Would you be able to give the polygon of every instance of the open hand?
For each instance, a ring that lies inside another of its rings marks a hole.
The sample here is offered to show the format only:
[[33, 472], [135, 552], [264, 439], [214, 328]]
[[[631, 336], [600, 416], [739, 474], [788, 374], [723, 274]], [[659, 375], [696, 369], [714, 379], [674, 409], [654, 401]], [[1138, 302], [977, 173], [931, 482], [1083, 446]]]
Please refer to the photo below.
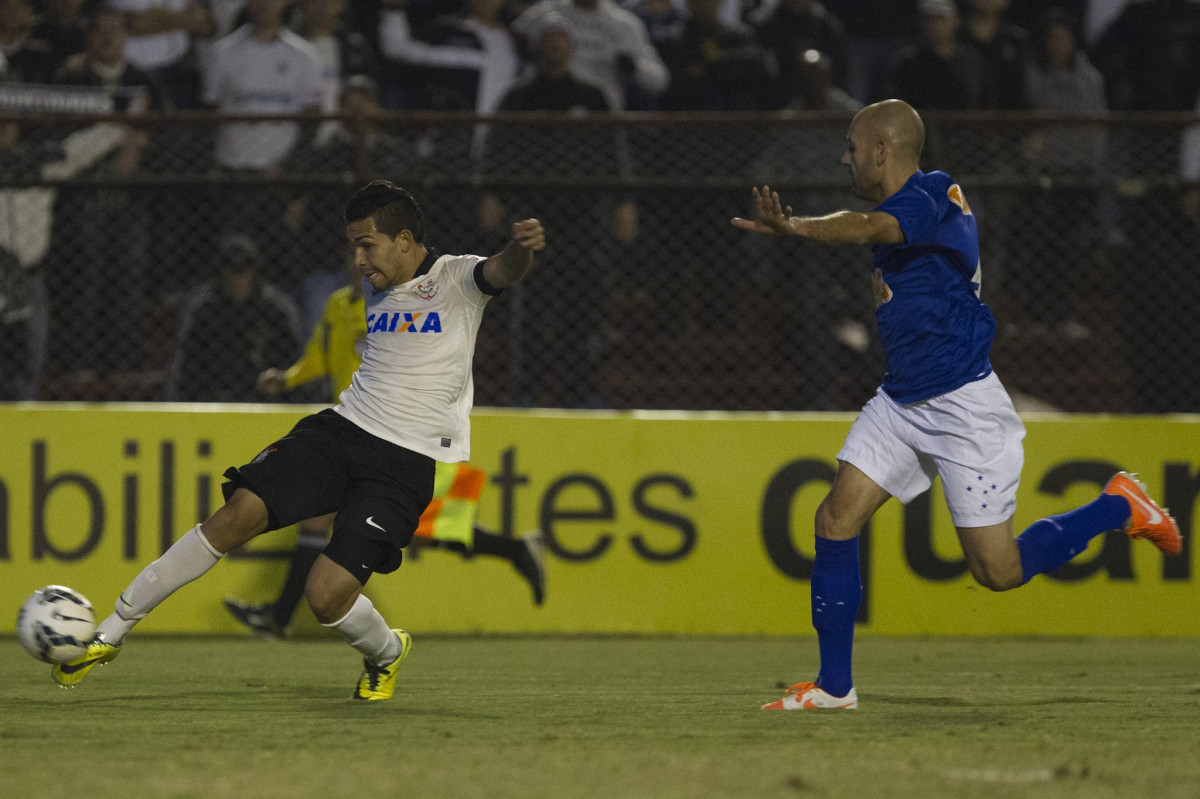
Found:
[[790, 206], [782, 207], [777, 192], [772, 192], [766, 184], [761, 189], [751, 188], [756, 215], [756, 219], [733, 218], [731, 222], [735, 227], [760, 233], [771, 234], [788, 234], [795, 233], [790, 221], [792, 209]]

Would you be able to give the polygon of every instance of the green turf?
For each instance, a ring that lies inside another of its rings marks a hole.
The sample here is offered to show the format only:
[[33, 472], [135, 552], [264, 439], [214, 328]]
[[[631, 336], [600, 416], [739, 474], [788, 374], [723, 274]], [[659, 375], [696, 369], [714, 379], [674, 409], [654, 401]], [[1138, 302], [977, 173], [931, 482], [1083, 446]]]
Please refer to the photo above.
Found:
[[764, 713], [757, 706], [780, 695], [777, 687], [809, 676], [816, 652], [813, 638], [418, 637], [395, 700], [369, 704], [348, 699], [359, 669], [353, 653], [335, 641], [262, 642], [248, 639], [133, 637], [120, 657], [70, 692], [51, 685], [47, 667], [30, 659], [11, 638], [0, 642], [0, 797], [322, 797], [854, 797], [1153, 797], [1200, 797], [1200, 639], [926, 639], [863, 637], [857, 647], [860, 711]]

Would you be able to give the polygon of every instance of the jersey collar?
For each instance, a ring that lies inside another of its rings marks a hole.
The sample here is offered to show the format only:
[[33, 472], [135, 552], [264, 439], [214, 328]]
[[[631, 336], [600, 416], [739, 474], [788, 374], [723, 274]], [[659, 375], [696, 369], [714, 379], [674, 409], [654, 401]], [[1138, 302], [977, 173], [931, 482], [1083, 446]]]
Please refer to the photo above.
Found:
[[427, 254], [421, 263], [413, 276], [413, 280], [429, 273], [439, 256], [432, 248], [427, 248]]

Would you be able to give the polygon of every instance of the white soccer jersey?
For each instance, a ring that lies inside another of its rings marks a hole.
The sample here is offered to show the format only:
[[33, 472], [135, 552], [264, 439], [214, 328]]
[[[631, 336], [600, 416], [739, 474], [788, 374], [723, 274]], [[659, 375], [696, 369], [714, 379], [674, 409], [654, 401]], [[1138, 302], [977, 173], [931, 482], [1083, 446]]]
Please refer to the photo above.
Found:
[[426, 271], [429, 258], [411, 281], [378, 293], [365, 285], [366, 344], [361, 365], [334, 410], [371, 434], [440, 461], [455, 462], [469, 460], [470, 412], [473, 401], [472, 363], [477, 335], [485, 305], [490, 298], [475, 282], [474, 271], [482, 256], [439, 256]]
[[[186, 56], [191, 44], [191, 35], [186, 31], [178, 29], [143, 35], [129, 35], [126, 41], [125, 56], [128, 61], [145, 70], [152, 71], [176, 63]], [[109, 0], [106, 4], [126, 13], [142, 13], [157, 9], [179, 13], [187, 7], [189, 0]]]
[[[263, 42], [252, 37], [250, 25], [245, 25], [215, 43], [204, 76], [204, 101], [227, 113], [260, 114], [287, 114], [320, 107], [322, 83], [318, 51], [306, 40], [284, 28], [273, 42]], [[230, 123], [221, 126], [217, 138], [216, 161], [227, 168], [261, 170], [274, 166], [288, 154], [299, 137], [299, 126], [292, 122]]]

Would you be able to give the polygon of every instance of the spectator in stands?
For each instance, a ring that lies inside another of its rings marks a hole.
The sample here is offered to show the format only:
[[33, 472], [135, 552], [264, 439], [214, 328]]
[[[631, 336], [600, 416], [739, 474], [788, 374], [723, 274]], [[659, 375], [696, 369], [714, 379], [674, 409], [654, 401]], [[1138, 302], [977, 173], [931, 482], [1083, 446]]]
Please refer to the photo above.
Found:
[[85, 44], [85, 33], [89, 18], [97, 4], [96, 0], [44, 0], [42, 17], [34, 24], [30, 34], [31, 39], [48, 43], [50, 50], [50, 61], [56, 68], [64, 63], [67, 57], [83, 51]]
[[[33, 194], [39, 193], [41, 188], [0, 188], [0, 401], [17, 401], [37, 399], [48, 347], [49, 329], [48, 301], [41, 273], [45, 252], [37, 243], [41, 237], [31, 222], [29, 209], [38, 207]], [[0, 186], [9, 181], [30, 181], [45, 177], [44, 164], [62, 158], [61, 142], [43, 137], [22, 136], [20, 125], [12, 120], [0, 122]], [[3, 57], [0, 53], [0, 76], [3, 72]]]
[[[1019, 204], [1011, 209], [1014, 227], [1034, 251], [1069, 270], [1085, 270], [1094, 259], [1093, 254], [1118, 228], [1114, 200], [1090, 184], [1111, 165], [1106, 152], [1106, 127], [1075, 124], [1062, 124], [1038, 128], [1025, 138], [1024, 155], [1028, 168], [1044, 179], [1044, 186], [1028, 191]], [[1035, 36], [1034, 56], [1026, 75], [1026, 93], [1032, 109], [1061, 112], [1104, 112], [1107, 108], [1104, 80], [1078, 44], [1077, 24], [1056, 7], [1047, 12]], [[1053, 324], [1077, 317], [1071, 306], [1075, 287], [1066, 281], [1046, 281], [1038, 278], [1044, 267], [1014, 258], [1008, 282], [1015, 297], [1017, 310], [1037, 322]], [[1073, 224], [1057, 228], [1037, 223], [1067, 205], [1073, 209]]]
[[425, 97], [419, 86], [419, 67], [412, 59], [412, 48], [422, 46], [415, 33], [431, 25], [442, 15], [460, 13], [463, 0], [378, 0], [377, 34], [378, 48], [383, 60], [381, 100], [384, 109], [422, 109]]
[[200, 107], [200, 70], [194, 44], [197, 37], [211, 36], [215, 29], [212, 17], [201, 0], [106, 0], [110, 5], [127, 14], [130, 32], [126, 47], [126, 56], [131, 63], [156, 76], [164, 86], [174, 106], [180, 109], [192, 109]]
[[37, 271], [22, 264], [14, 253], [0, 245], [0, 402], [36, 400], [45, 355], [48, 323], [47, 307], [44, 286]]
[[658, 43], [664, 39], [677, 36], [687, 21], [686, 6], [681, 7], [671, 0], [629, 0], [622, 6], [635, 14], [646, 27], [651, 43], [657, 47]]
[[539, 42], [541, 32], [550, 19], [565, 21], [573, 41], [570, 71], [578, 79], [600, 86], [606, 95], [609, 107], [615, 111], [626, 110], [630, 88], [651, 98], [657, 97], [666, 90], [670, 79], [668, 69], [651, 43], [645, 27], [634, 14], [617, 6], [614, 0], [540, 0], [523, 12], [513, 23], [513, 31], [530, 42]]
[[261, 278], [261, 256], [253, 240], [245, 236], [233, 235], [222, 240], [217, 257], [218, 279], [196, 289], [187, 300], [178, 332], [168, 385], [168, 399], [174, 401], [237, 402], [259, 402], [262, 398], [255, 388], [258, 373], [278, 363], [291, 363], [300, 352], [301, 338], [296, 306], [289, 296]]
[[32, 33], [36, 18], [36, 11], [31, 0], [0, 0], [0, 51], [4, 55], [6, 63], [5, 79], [10, 82], [46, 84], [56, 66], [53, 48], [50, 42], [33, 37]]
[[612, 106], [604, 89], [600, 84], [581, 77], [574, 70], [575, 26], [570, 24], [565, 17], [547, 15], [540, 20], [534, 47], [536, 57], [534, 74], [508, 91], [499, 104], [498, 111], [519, 111], [542, 110], [565, 112], [577, 116], [591, 112], [609, 112]]
[[[247, 0], [249, 22], [214, 44], [212, 58], [205, 72], [204, 101], [224, 113], [257, 115], [294, 114], [319, 109], [321, 101], [320, 57], [312, 44], [282, 25], [282, 14], [288, 0]], [[253, 219], [275, 235], [262, 242], [268, 263], [275, 271], [268, 277], [278, 284], [292, 286], [299, 282], [301, 269], [284, 258], [280, 241], [297, 234], [297, 217], [287, 212], [294, 198], [271, 186], [269, 181], [278, 175], [285, 160], [311, 131], [304, 130], [297, 121], [224, 122], [217, 131], [215, 158], [217, 166], [226, 176], [239, 180], [255, 180], [261, 183], [233, 192], [221, 191], [217, 199], [218, 226], [221, 233], [236, 232], [228, 228], [239, 219]]]
[[[89, 16], [85, 33], [84, 48], [65, 59], [52, 76], [52, 83], [63, 85], [88, 86], [106, 89], [113, 94], [117, 110], [133, 114], [148, 110], [157, 111], [168, 107], [170, 101], [159, 79], [130, 62], [126, 54], [126, 44], [129, 36], [127, 16], [112, 6], [100, 5]], [[120, 177], [130, 175], [137, 164], [131, 164], [119, 169]]]
[[[496, 230], [506, 218], [536, 206], [543, 207], [542, 224], [555, 231], [563, 246], [552, 252], [548, 248], [541, 280], [522, 286], [531, 295], [520, 341], [527, 347], [530, 370], [521, 388], [519, 402], [552, 407], [576, 407], [596, 404], [594, 378], [598, 339], [603, 335], [606, 284], [611, 272], [606, 261], [618, 246], [631, 242], [637, 233], [637, 210], [633, 201], [613, 196], [611, 192], [580, 189], [559, 193], [552, 209], [546, 206], [540, 190], [518, 190], [486, 194], [481, 204], [480, 225], [483, 230]], [[591, 173], [599, 179], [616, 180], [628, 167], [623, 138], [607, 126], [496, 123], [489, 132], [484, 155], [484, 175], [498, 174], [543, 180], [561, 174], [581, 174], [578, 162], [563, 163], [563, 156], [573, 159], [586, 154]], [[550, 14], [541, 20], [535, 45], [537, 57], [535, 75], [510, 90], [500, 105], [499, 111], [550, 111], [578, 118], [611, 111], [606, 94], [601, 87], [575, 76], [571, 67], [574, 26]]]
[[967, 110], [992, 108], [995, 104], [995, 95], [986, 60], [978, 50], [960, 40], [957, 35], [959, 15], [953, 0], [919, 0], [921, 36], [918, 42], [902, 51], [889, 73], [886, 94], [905, 101], [920, 111], [931, 110]]
[[791, 81], [783, 86], [784, 108], [788, 110], [839, 111], [853, 112], [863, 108], [861, 104], [835, 83], [833, 65], [829, 58], [817, 50], [808, 50], [801, 54], [797, 63], [792, 70]]
[[1005, 110], [1017, 110], [1029, 107], [1025, 95], [1025, 71], [1030, 59], [1028, 31], [1007, 20], [1005, 15], [1011, 0], [965, 0], [966, 11], [958, 32], [963, 41], [980, 51], [987, 61], [990, 79], [995, 88], [994, 107]]
[[347, 0], [302, 0], [296, 7], [297, 13], [290, 26], [313, 45], [320, 63], [322, 87], [321, 92], [321, 110], [331, 113], [337, 111], [344, 80], [353, 75], [365, 75], [376, 81], [380, 75], [379, 59], [372, 44], [360, 33], [349, 28], [345, 21]]
[[[416, 143], [380, 126], [378, 116], [380, 109], [378, 85], [366, 74], [348, 77], [343, 87], [338, 112], [350, 117], [344, 120], [327, 120], [319, 126], [310, 144], [298, 149], [288, 163], [289, 170], [310, 174], [339, 174], [352, 183], [364, 183], [386, 174], [419, 177], [427, 168]], [[335, 213], [332, 217], [339, 233], [342, 227]]]
[[[1065, 13], [1052, 7], [1045, 16], [1036, 37], [1034, 56], [1026, 69], [1025, 90], [1031, 109], [1063, 112], [1102, 112], [1107, 110], [1104, 78], [1090, 62], [1078, 41], [1077, 26]], [[1102, 127], [1069, 126], [1042, 129], [1026, 141], [1026, 158], [1041, 171], [1049, 171], [1090, 174], [1100, 169], [1105, 159], [1105, 133]]]
[[[282, 14], [287, 0], [247, 0], [250, 22], [216, 43], [212, 60], [205, 72], [204, 99], [206, 104], [230, 114], [286, 114], [319, 109], [321, 100], [320, 58], [313, 45], [283, 26]], [[294, 122], [242, 122], [223, 124], [217, 136], [216, 163], [228, 170], [262, 173], [274, 171], [300, 140], [300, 126]]]
[[786, 106], [794, 97], [794, 88], [812, 76], [803, 77], [796, 73], [811, 70], [811, 63], [805, 62], [805, 55], [815, 52], [821, 53], [828, 82], [839, 89], [846, 89], [849, 66], [849, 37], [843, 24], [818, 0], [780, 0], [773, 8], [767, 6], [751, 19], [759, 41], [773, 54], [777, 67], [780, 91], [770, 107]]
[[749, 26], [725, 24], [717, 17], [722, 0], [688, 0], [689, 18], [679, 34], [658, 42], [658, 50], [670, 73], [670, 85], [661, 98], [661, 108], [665, 110], [697, 110], [704, 111], [759, 110], [766, 107], [775, 76], [773, 70], [769, 76], [763, 52]]
[[469, 0], [465, 15], [445, 14], [419, 30], [416, 36], [404, 26], [391, 25], [384, 40], [387, 57], [407, 63], [413, 71], [419, 105], [426, 109], [472, 111], [486, 115], [496, 110], [505, 94], [515, 84], [520, 68], [520, 57], [515, 38], [501, 19], [503, 0]]
[[1093, 51], [1096, 66], [1105, 77], [1110, 107], [1115, 110], [1191, 110], [1195, 103], [1200, 82], [1200, 4], [1189, 0], [1145, 0], [1127, 5], [1102, 34]]
[[885, 87], [888, 71], [898, 55], [916, 37], [918, 26], [914, 0], [822, 0], [830, 12], [845, 25], [849, 40], [849, 68], [848, 91], [862, 104], [875, 102], [886, 98]]
[[[63, 293], [63, 303], [75, 325], [92, 333], [76, 340], [74, 369], [98, 372], [138, 369], [149, 270], [149, 211], [146, 194], [115, 186], [103, 188], [63, 186], [58, 193], [56, 215], [70, 241], [58, 257], [71, 290]], [[100, 5], [91, 15], [86, 36], [86, 50], [70, 57], [52, 78], [55, 84], [95, 87], [111, 93], [117, 110], [133, 116], [148, 110], [162, 110], [168, 101], [156, 77], [127, 62], [125, 46], [128, 35], [126, 15], [110, 6]], [[102, 182], [127, 180], [138, 174], [150, 136], [146, 128], [127, 126], [106, 155], [80, 174], [83, 179]]]

